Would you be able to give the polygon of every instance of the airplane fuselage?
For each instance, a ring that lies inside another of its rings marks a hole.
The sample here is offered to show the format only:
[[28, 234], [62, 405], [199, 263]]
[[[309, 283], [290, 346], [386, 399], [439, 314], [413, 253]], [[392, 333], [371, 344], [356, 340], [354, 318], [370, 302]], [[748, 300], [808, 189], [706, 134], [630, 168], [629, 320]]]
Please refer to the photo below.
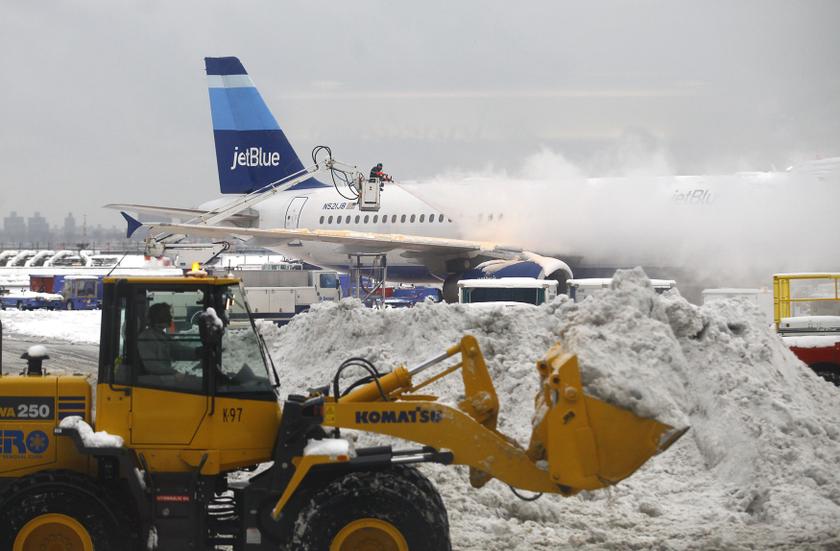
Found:
[[[342, 197], [332, 186], [286, 191], [257, 205], [259, 229], [275, 228], [364, 232], [397, 236], [401, 235], [499, 242], [567, 260], [579, 267], [667, 266], [687, 236], [708, 234], [706, 239], [688, 244], [699, 252], [738, 239], [743, 217], [760, 204], [770, 220], [772, 212], [788, 202], [789, 189], [824, 186], [837, 181], [837, 175], [796, 174], [775, 172], [725, 175], [596, 179], [573, 182], [514, 182], [503, 188], [481, 180], [472, 181], [457, 191], [453, 184], [429, 185], [385, 184], [379, 212], [361, 212], [356, 202]], [[453, 255], [411, 252], [392, 246], [380, 249], [313, 240], [273, 242], [255, 238], [248, 242], [324, 267], [346, 271], [353, 253], [386, 253], [390, 279], [413, 281], [438, 280], [469, 267]], [[202, 210], [217, 207], [233, 200], [230, 196], [201, 205]]]
[[[309, 188], [284, 192], [255, 206], [254, 210], [259, 213], [259, 228], [300, 228], [410, 235], [460, 239], [463, 232], [459, 224], [443, 212], [397, 185], [386, 184], [381, 209], [374, 212], [359, 211], [357, 201], [344, 198], [332, 187]], [[445, 258], [428, 255], [419, 255], [398, 249], [381, 250], [375, 247], [356, 247], [317, 241], [272, 242], [253, 239], [249, 243], [267, 248], [291, 258], [299, 259], [319, 266], [345, 271], [350, 264], [352, 253], [381, 253], [386, 255], [389, 279], [421, 282], [440, 280], [446, 276]], [[233, 198], [225, 197], [202, 204], [199, 208], [208, 210], [230, 202]]]

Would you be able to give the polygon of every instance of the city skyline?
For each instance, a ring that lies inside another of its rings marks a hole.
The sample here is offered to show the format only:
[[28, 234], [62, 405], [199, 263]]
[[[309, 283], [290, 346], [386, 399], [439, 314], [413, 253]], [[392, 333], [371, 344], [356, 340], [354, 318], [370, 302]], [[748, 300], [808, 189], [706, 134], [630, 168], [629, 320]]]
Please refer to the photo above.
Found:
[[42, 215], [40, 210], [34, 210], [29, 213], [20, 212], [16, 209], [11, 209], [5, 213], [0, 213], [3, 222], [0, 228], [0, 248], [11, 248], [23, 246], [38, 248], [51, 248], [58, 244], [63, 248], [72, 248], [97, 242], [130, 244], [132, 240], [126, 238], [123, 230], [114, 224], [109, 227], [98, 224], [87, 224], [87, 217], [84, 213], [80, 222], [74, 212], [68, 211], [60, 222], [53, 224], [54, 220]]

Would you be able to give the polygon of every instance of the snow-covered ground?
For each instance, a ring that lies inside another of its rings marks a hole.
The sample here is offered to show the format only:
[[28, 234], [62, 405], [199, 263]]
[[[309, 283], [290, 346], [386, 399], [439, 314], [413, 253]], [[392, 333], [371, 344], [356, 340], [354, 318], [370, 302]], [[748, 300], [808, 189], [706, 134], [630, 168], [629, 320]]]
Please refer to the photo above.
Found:
[[[540, 308], [493, 309], [426, 303], [411, 309], [370, 311], [354, 301], [320, 304], [282, 329], [269, 325], [262, 327], [281, 376], [283, 395], [330, 381], [339, 363], [352, 356], [363, 355], [382, 370], [403, 362], [412, 365], [439, 353], [468, 333], [478, 338], [502, 402], [499, 429], [527, 445], [538, 381], [534, 363], [558, 340], [578, 354], [587, 392], [674, 424], [692, 426], [688, 434], [667, 452], [652, 459], [636, 474], [611, 489], [568, 498], [545, 496], [531, 504], [518, 500], [505, 485], [493, 481], [479, 491], [470, 487], [464, 467], [423, 466], [442, 494], [450, 515], [453, 546], [458, 551], [588, 549], [840, 549], [840, 390], [816, 376], [796, 359], [766, 324], [755, 306], [743, 300], [723, 300], [697, 308], [673, 292], [657, 296], [640, 270], [618, 273], [611, 290], [576, 304], [563, 297]], [[5, 329], [52, 337], [59, 322], [69, 340], [84, 342], [98, 339], [98, 312], [2, 312]], [[449, 403], [455, 402], [461, 389], [459, 376], [451, 376], [432, 387]], [[356, 447], [374, 443], [372, 435], [356, 434]]]
[[[687, 549], [840, 548], [840, 389], [822, 380], [795, 358], [766, 324], [758, 308], [744, 300], [725, 300], [697, 308], [675, 293], [655, 295], [641, 271], [620, 272], [611, 291], [576, 304], [563, 297], [544, 307], [490, 310], [443, 304], [422, 304], [412, 309], [371, 311], [352, 301], [321, 305], [282, 328], [265, 328], [286, 394], [329, 381], [342, 359], [361, 354], [383, 370], [404, 361], [411, 366], [443, 351], [466, 333], [477, 336], [502, 401], [499, 429], [527, 445], [538, 381], [534, 363], [558, 340], [578, 353], [587, 391], [671, 423], [692, 425], [689, 433], [670, 450], [612, 489], [568, 498], [545, 496], [533, 503], [520, 502], [505, 485], [494, 481], [478, 491], [470, 487], [465, 468], [424, 467], [442, 494], [451, 517], [453, 548], [462, 551], [496, 550], [615, 549]], [[448, 402], [455, 402], [461, 388], [460, 377], [452, 376], [434, 386]], [[356, 446], [372, 443], [371, 435], [359, 435]]]
[[90, 343], [98, 343], [99, 339], [101, 311], [97, 310], [82, 311], [42, 310], [24, 311], [6, 310], [0, 312], [0, 320], [3, 325], [3, 332], [47, 340], [57, 339], [71, 342]]

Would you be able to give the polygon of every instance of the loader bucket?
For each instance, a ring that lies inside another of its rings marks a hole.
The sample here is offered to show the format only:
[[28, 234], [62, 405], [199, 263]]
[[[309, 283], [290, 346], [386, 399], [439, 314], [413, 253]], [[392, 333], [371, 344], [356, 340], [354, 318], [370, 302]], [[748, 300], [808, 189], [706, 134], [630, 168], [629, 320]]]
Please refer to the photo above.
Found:
[[536, 401], [537, 411], [543, 412], [543, 417], [537, 420], [527, 454], [532, 461], [547, 460], [549, 474], [553, 482], [567, 491], [592, 490], [615, 484], [634, 473], [651, 457], [667, 449], [687, 431], [688, 427], [678, 429], [655, 420], [640, 417], [630, 411], [584, 394], [576, 356], [566, 353], [559, 346], [551, 349], [546, 359], [538, 362], [542, 385]]

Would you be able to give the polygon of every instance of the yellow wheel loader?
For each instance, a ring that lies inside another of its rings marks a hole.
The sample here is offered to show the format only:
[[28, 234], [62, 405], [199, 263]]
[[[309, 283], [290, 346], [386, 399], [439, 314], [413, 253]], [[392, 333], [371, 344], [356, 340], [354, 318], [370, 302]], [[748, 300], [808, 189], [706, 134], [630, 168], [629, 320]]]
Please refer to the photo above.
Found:
[[[437, 490], [414, 466], [423, 462], [469, 466], [471, 483], [478, 488], [494, 477], [514, 489], [570, 495], [616, 484], [685, 432], [594, 399], [583, 392], [575, 356], [552, 348], [534, 371], [542, 383], [535, 401], [537, 422], [527, 450], [496, 430], [499, 402], [476, 339], [468, 336], [428, 362], [383, 373], [364, 359], [351, 358], [338, 367], [333, 380], [278, 401], [279, 381], [267, 349], [247, 315], [247, 305], [237, 279], [186, 276], [182, 278], [105, 278], [98, 376], [95, 390], [83, 376], [50, 375], [42, 363], [49, 357], [31, 350], [23, 373], [2, 374], [0, 384], [0, 549], [17, 551], [181, 550], [195, 549], [352, 551], [434, 551], [451, 549], [447, 514]], [[416, 443], [405, 450], [386, 446], [353, 449], [339, 436], [342, 429], [379, 433]], [[465, 392], [457, 406], [444, 405], [425, 392], [433, 382], [460, 370]], [[352, 370], [364, 376], [347, 384]]]

